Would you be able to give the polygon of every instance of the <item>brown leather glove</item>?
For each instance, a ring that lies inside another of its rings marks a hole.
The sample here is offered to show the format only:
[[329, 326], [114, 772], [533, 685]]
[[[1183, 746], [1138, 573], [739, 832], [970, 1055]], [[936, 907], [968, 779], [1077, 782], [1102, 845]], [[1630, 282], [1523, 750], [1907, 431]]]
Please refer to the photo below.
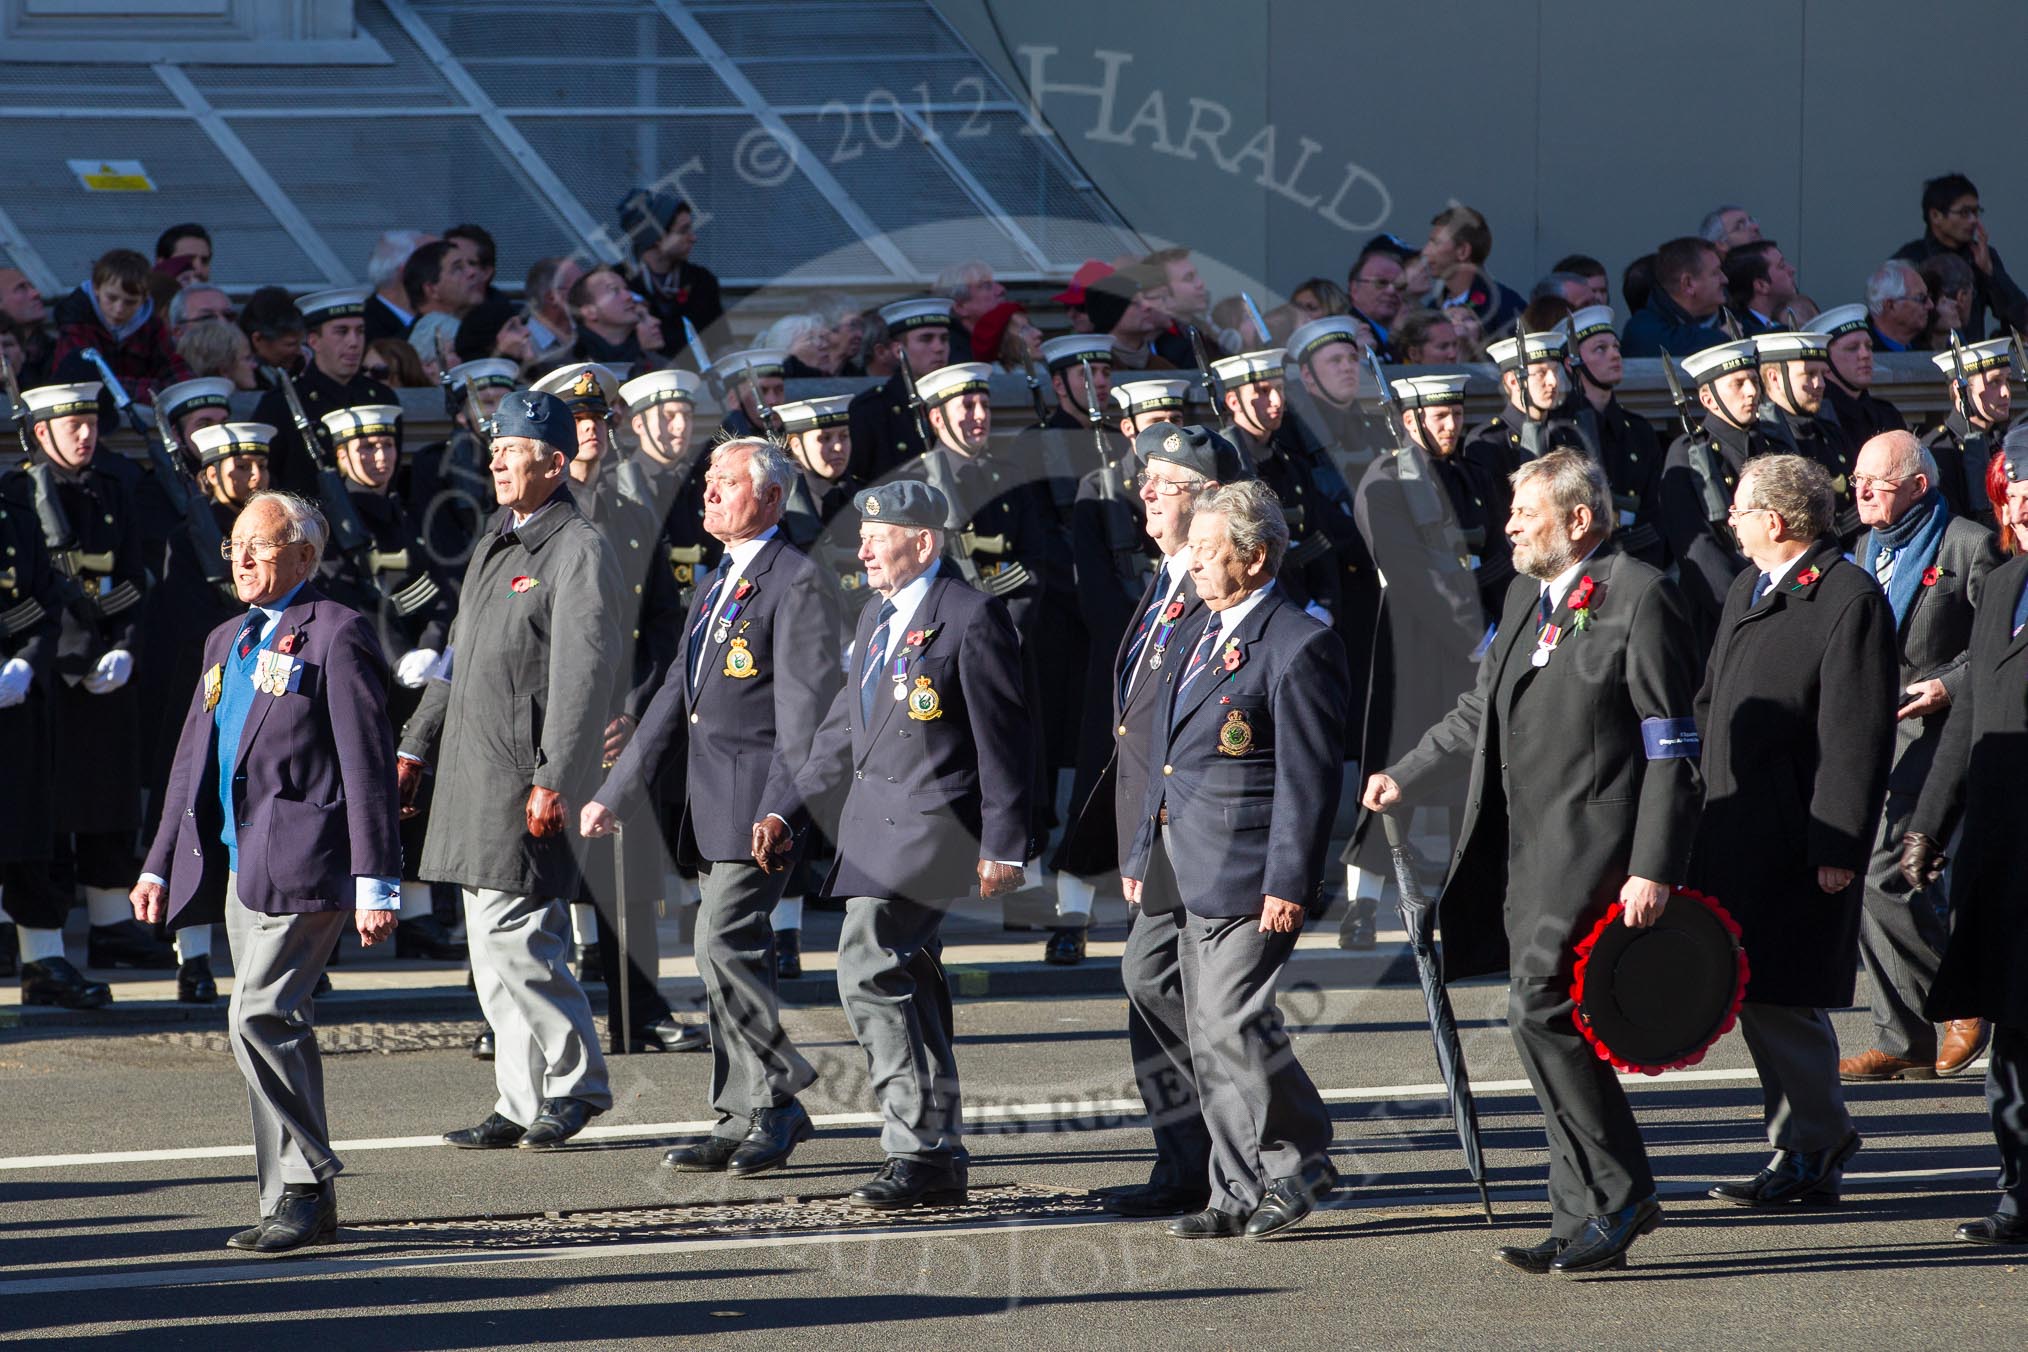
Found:
[[416, 802], [423, 779], [426, 767], [421, 761], [405, 758], [397, 758], [397, 771], [400, 817], [404, 819], [413, 818], [420, 810]]
[[765, 874], [776, 872], [786, 867], [786, 858], [792, 847], [792, 833], [778, 817], [770, 816], [755, 823], [752, 832], [752, 857]]
[[629, 715], [623, 713], [612, 720], [605, 728], [602, 762], [604, 768], [610, 769], [624, 750], [636, 726], [636, 721]]
[[1933, 885], [1939, 880], [1948, 861], [1939, 842], [1922, 833], [1910, 831], [1903, 836], [1899, 870], [1912, 889], [1919, 890]]
[[981, 898], [989, 899], [1018, 890], [1025, 884], [1025, 872], [1023, 868], [985, 860], [980, 860], [977, 871]]
[[528, 834], [537, 838], [545, 838], [562, 834], [566, 831], [567, 809], [562, 794], [537, 786], [531, 788], [525, 806], [525, 817]]

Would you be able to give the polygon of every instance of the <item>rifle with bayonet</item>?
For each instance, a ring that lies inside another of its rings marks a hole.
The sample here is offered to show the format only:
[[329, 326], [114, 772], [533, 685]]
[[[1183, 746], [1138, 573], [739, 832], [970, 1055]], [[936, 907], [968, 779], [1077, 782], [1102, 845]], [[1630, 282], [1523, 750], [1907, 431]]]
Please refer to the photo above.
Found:
[[1204, 378], [1208, 397], [1211, 402], [1220, 433], [1230, 439], [1233, 425], [1225, 400], [1223, 384], [1213, 369], [1211, 356], [1201, 333], [1195, 324], [1185, 325], [1194, 357]]
[[971, 531], [963, 514], [963, 506], [945, 448], [934, 433], [903, 343], [896, 341], [895, 352], [907, 393], [908, 405], [923, 449], [921, 459], [926, 481], [944, 495], [947, 503], [946, 532], [951, 555], [965, 582], [996, 597], [1014, 592], [1029, 581], [1029, 572], [1019, 560], [1007, 562], [991, 580], [982, 577], [973, 554], [1004, 555], [1008, 550], [1005, 536], [980, 536]]
[[1672, 357], [1665, 353], [1661, 357], [1661, 365], [1674, 407], [1686, 435], [1691, 440], [1686, 453], [1688, 465], [1697, 481], [1707, 520], [1715, 529], [1729, 518], [1730, 498], [1723, 486], [1722, 466], [1709, 431], [1692, 411], [1693, 406], [1682, 386]]
[[1042, 384], [1036, 373], [1034, 361], [1024, 347], [1022, 358], [1022, 373], [1030, 394], [1036, 417], [1035, 427], [1039, 429], [1047, 427], [1051, 417], [1043, 392]]
[[1124, 576], [1134, 576], [1144, 571], [1138, 566], [1144, 556], [1139, 542], [1131, 538], [1128, 525], [1131, 515], [1119, 478], [1117, 462], [1110, 456], [1100, 406], [1096, 396], [1093, 369], [1088, 355], [1078, 358], [1083, 377], [1086, 414], [1091, 423], [1095, 449], [1099, 462], [1099, 493], [1107, 547]]
[[159, 401], [154, 407], [155, 435], [151, 436], [127, 390], [96, 348], [85, 348], [80, 355], [95, 366], [128, 425], [142, 441], [165, 499], [182, 520], [200, 572], [206, 582], [229, 598], [236, 600], [238, 596], [221, 550], [222, 535], [203, 488], [190, 473]]
[[344, 476], [302, 406], [292, 380], [286, 371], [271, 365], [263, 368], [266, 375], [281, 391], [295, 427], [315, 470], [318, 496], [330, 527], [332, 543], [358, 567], [361, 576], [371, 584], [375, 574], [370, 556], [375, 542], [352, 505]]

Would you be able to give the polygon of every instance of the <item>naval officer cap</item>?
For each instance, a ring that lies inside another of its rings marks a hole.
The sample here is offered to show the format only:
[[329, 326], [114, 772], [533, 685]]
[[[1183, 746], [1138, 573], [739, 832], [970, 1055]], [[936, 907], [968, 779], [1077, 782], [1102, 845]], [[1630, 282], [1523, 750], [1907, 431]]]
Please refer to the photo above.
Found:
[[[1965, 345], [1962, 349], [1962, 363], [1965, 374], [1969, 375], [2008, 367], [2010, 363], [2010, 338], [2001, 338]], [[1946, 375], [1955, 376], [1957, 369], [1957, 354], [1948, 348], [1930, 355], [1932, 362]]]
[[734, 382], [744, 378], [756, 380], [783, 376], [789, 355], [786, 349], [754, 348], [736, 351], [720, 357], [711, 367], [712, 373], [723, 381]]
[[1135, 451], [1144, 462], [1165, 461], [1222, 485], [1252, 477], [1245, 468], [1245, 461], [1236, 445], [1213, 429], [1200, 425], [1158, 424], [1142, 431], [1135, 437]]
[[1824, 334], [1808, 331], [1773, 332], [1756, 335], [1753, 340], [1758, 360], [1761, 364], [1772, 364], [1793, 361], [1828, 361], [1828, 340]]
[[1869, 326], [1869, 317], [1866, 305], [1856, 303], [1834, 307], [1821, 312], [1803, 327], [1807, 331], [1822, 334], [1829, 340], [1834, 340], [1852, 332], [1866, 330]]
[[1120, 413], [1130, 416], [1154, 412], [1181, 412], [1186, 408], [1191, 388], [1190, 381], [1157, 378], [1134, 380], [1111, 386], [1108, 400], [1115, 405]]
[[1113, 349], [1110, 335], [1103, 333], [1071, 334], [1045, 340], [1041, 345], [1041, 352], [1049, 371], [1055, 373], [1079, 366], [1084, 361], [1111, 366]]
[[469, 393], [470, 389], [498, 388], [512, 390], [519, 385], [519, 365], [509, 358], [485, 358], [466, 362], [452, 367], [446, 372], [444, 378], [453, 389]]
[[619, 398], [620, 382], [612, 371], [599, 363], [583, 362], [560, 367], [535, 382], [533, 388], [557, 396], [575, 412], [587, 412], [600, 415], [606, 414]]
[[935, 407], [949, 400], [969, 393], [989, 391], [992, 369], [987, 363], [973, 362], [962, 362], [941, 367], [919, 378], [916, 382], [917, 393], [927, 406]]
[[1464, 403], [1468, 376], [1463, 374], [1437, 374], [1394, 379], [1392, 386], [1396, 399], [1402, 408], [1407, 409], [1460, 406]]
[[1757, 369], [1759, 361], [1755, 343], [1752, 339], [1742, 339], [1712, 346], [1685, 357], [1682, 362], [1685, 373], [1698, 385], [1710, 384], [1726, 376], [1740, 371]]
[[1305, 365], [1326, 347], [1341, 343], [1357, 347], [1359, 340], [1357, 323], [1349, 317], [1332, 315], [1308, 321], [1295, 329], [1291, 334], [1287, 348], [1288, 358], [1299, 365]]
[[675, 369], [665, 369], [651, 372], [628, 381], [618, 387], [618, 398], [631, 410], [636, 411], [665, 402], [678, 402], [695, 406], [703, 387], [702, 379], [691, 372]]
[[880, 307], [879, 315], [892, 337], [915, 329], [929, 327], [951, 328], [953, 321], [953, 306], [949, 298], [927, 297], [894, 302]]
[[1602, 333], [1614, 332], [1614, 314], [1609, 306], [1586, 306], [1573, 312], [1566, 321], [1569, 345], [1576, 346]]
[[1561, 360], [1565, 354], [1567, 343], [1566, 335], [1560, 331], [1545, 331], [1523, 334], [1516, 338], [1503, 339], [1488, 345], [1486, 351], [1501, 371], [1512, 371], [1524, 364], [1537, 364]]
[[31, 422], [46, 421], [68, 416], [97, 416], [100, 412], [100, 398], [103, 382], [87, 381], [64, 384], [49, 384], [22, 391], [21, 398]]
[[372, 293], [370, 287], [349, 287], [324, 290], [305, 296], [295, 304], [308, 330], [314, 330], [323, 323], [344, 318], [363, 318], [368, 299]]
[[322, 416], [321, 421], [330, 434], [334, 445], [371, 436], [391, 436], [400, 441], [402, 408], [398, 405], [366, 404], [335, 410]]
[[236, 456], [252, 456], [265, 457], [270, 454], [270, 444], [277, 430], [273, 425], [257, 422], [228, 422], [197, 429], [189, 438], [198, 455], [200, 466], [213, 466], [228, 458]]
[[491, 441], [506, 438], [526, 438], [539, 441], [568, 458], [575, 458], [578, 444], [574, 417], [568, 405], [553, 394], [537, 389], [513, 391], [505, 397], [491, 420]]
[[849, 407], [852, 395], [836, 395], [791, 402], [777, 406], [773, 409], [785, 433], [796, 434], [812, 430], [845, 426], [849, 425]]
[[912, 479], [899, 479], [862, 492], [855, 501], [863, 522], [894, 525], [909, 528], [945, 529], [949, 520], [949, 502], [942, 492], [928, 483]]
[[171, 384], [157, 394], [155, 403], [165, 420], [173, 425], [182, 416], [206, 408], [229, 408], [231, 397], [236, 387], [231, 380], [221, 377], [202, 377]]
[[1226, 391], [1233, 391], [1249, 384], [1284, 377], [1285, 350], [1281, 348], [1255, 350], [1214, 360], [1211, 364], [1212, 372]]

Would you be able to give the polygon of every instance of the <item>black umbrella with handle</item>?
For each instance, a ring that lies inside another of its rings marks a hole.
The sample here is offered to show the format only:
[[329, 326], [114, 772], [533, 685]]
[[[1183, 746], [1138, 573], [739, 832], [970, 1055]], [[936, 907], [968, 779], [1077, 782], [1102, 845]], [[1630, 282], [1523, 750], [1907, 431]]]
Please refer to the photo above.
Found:
[[1399, 895], [1399, 906], [1424, 997], [1439, 1068], [1448, 1093], [1452, 1116], [1473, 1182], [1477, 1185], [1488, 1224], [1494, 1223], [1475, 1102], [1471, 1091], [1455, 1015], [1443, 984], [1441, 960], [1435, 946], [1435, 905], [1423, 892], [1417, 873], [1417, 859], [1403, 839], [1402, 825], [1393, 814], [1383, 814], [1381, 819], [1394, 866]]

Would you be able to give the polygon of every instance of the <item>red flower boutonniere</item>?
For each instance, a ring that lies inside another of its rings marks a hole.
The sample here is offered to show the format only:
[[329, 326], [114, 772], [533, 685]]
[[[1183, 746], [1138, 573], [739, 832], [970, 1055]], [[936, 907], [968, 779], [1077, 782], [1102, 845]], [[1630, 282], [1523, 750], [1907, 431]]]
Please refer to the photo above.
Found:
[[1791, 592], [1799, 592], [1817, 581], [1821, 575], [1819, 570], [1814, 567], [1810, 567], [1797, 576], [1791, 587]]
[[1237, 639], [1228, 640], [1222, 656], [1222, 666], [1228, 672], [1236, 672], [1242, 664], [1242, 659]]
[[1590, 604], [1596, 584], [1590, 575], [1584, 575], [1568, 597], [1568, 605], [1573, 615], [1573, 626], [1580, 631], [1588, 628], [1591, 622]]
[[932, 628], [910, 630], [905, 637], [905, 644], [912, 648], [925, 644], [937, 632]]
[[292, 655], [297, 649], [300, 642], [300, 636], [298, 632], [293, 631], [280, 637], [277, 641], [275, 647], [277, 652], [283, 655]]
[[750, 579], [742, 577], [736, 585], [731, 598], [736, 601], [743, 600], [753, 588]]
[[1183, 603], [1179, 600], [1172, 600], [1163, 611], [1163, 620], [1173, 622], [1181, 618], [1185, 608]]
[[1933, 565], [1924, 572], [1921, 579], [1921, 586], [1930, 587], [1936, 585], [1945, 574], [1945, 570], [1938, 566]]
[[521, 575], [513, 578], [510, 583], [510, 590], [515, 593], [524, 593], [539, 585], [539, 579], [526, 575]]

